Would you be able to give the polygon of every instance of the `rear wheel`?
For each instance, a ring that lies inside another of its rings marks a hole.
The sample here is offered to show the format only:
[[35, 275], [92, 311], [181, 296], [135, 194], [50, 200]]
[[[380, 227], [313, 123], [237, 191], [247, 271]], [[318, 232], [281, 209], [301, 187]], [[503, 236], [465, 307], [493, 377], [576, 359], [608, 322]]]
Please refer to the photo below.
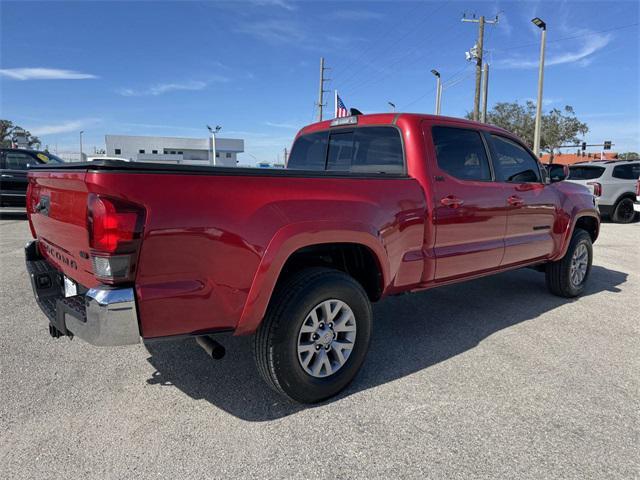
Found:
[[368, 349], [371, 332], [372, 315], [370, 303], [362, 286], [351, 277], [340, 271], [322, 268], [313, 268], [295, 274], [275, 293], [264, 320], [254, 338], [254, 356], [261, 375], [272, 388], [293, 400], [303, 403], [315, 403], [335, 395], [351, 382], [361, 367]]
[[584, 289], [591, 270], [592, 262], [592, 243], [590, 235], [584, 230], [576, 228], [567, 251], [564, 257], [559, 261], [548, 263], [546, 267], [546, 284], [550, 291], [556, 295], [564, 297], [575, 297], [581, 294]]
[[622, 198], [617, 204], [614, 209], [612, 216], [612, 220], [617, 223], [629, 223], [633, 221], [635, 217], [635, 212], [632, 198]]

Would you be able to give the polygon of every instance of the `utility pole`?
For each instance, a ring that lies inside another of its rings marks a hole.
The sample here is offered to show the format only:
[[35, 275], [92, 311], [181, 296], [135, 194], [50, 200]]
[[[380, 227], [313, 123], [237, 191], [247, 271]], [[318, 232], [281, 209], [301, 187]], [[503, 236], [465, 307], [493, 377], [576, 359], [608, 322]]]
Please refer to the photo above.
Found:
[[318, 121], [323, 121], [323, 109], [326, 105], [324, 102], [324, 93], [330, 93], [324, 89], [324, 83], [330, 80], [324, 77], [325, 70], [328, 70], [329, 68], [324, 66], [324, 57], [320, 57], [320, 76], [319, 81], [318, 104], [317, 102], [318, 108]]
[[544, 67], [545, 52], [546, 32], [546, 23], [536, 16], [532, 21], [532, 23], [542, 30], [541, 38], [540, 57], [538, 79], [537, 101], [536, 112], [534, 138], [534, 155], [539, 156], [540, 152], [541, 122], [543, 89]]
[[487, 110], [488, 96], [488, 90], [489, 68], [489, 64], [485, 63], [483, 67], [483, 78], [482, 80], [483, 88], [482, 105], [481, 122], [486, 123]]
[[288, 159], [288, 151], [286, 147], [284, 148], [283, 163], [286, 166]]
[[470, 19], [463, 15], [462, 22], [479, 23], [477, 44], [467, 54], [467, 59], [470, 60], [475, 58], [476, 62], [475, 94], [474, 99], [473, 120], [478, 121], [479, 119], [481, 84], [483, 57], [483, 48], [484, 30], [485, 24], [494, 24], [498, 23], [498, 18], [497, 14], [494, 20], [486, 20], [484, 16], [480, 16], [479, 18], [475, 18], [475, 15]]

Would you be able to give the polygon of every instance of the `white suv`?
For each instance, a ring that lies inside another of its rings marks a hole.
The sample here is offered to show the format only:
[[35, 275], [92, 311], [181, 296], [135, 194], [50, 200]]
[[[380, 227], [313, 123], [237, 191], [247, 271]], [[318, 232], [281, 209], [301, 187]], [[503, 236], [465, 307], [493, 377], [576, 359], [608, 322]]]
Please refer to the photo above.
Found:
[[640, 160], [625, 160], [613, 161], [598, 161], [577, 163], [569, 166], [570, 173], [567, 180], [571, 182], [586, 185], [598, 199], [598, 207], [601, 214], [610, 216], [614, 222], [623, 223], [631, 223], [635, 218], [634, 202], [636, 195], [636, 188], [637, 182], [640, 177]]

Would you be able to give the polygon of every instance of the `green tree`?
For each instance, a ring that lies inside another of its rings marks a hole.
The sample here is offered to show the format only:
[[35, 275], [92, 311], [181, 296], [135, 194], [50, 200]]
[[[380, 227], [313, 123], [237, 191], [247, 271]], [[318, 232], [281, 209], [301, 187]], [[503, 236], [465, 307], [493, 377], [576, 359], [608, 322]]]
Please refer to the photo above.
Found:
[[16, 125], [14, 125], [12, 121], [0, 119], [0, 146], [3, 148], [9, 148], [12, 146], [12, 142], [13, 136], [16, 131], [24, 130], [26, 135], [29, 147], [30, 146], [38, 145], [42, 143], [39, 138], [33, 135], [28, 131]]
[[[541, 146], [541, 151], [550, 153], [552, 163], [554, 154], [562, 144], [577, 144], [580, 140], [580, 136], [584, 136], [588, 131], [588, 126], [577, 119], [573, 107], [566, 106], [562, 109], [553, 109], [547, 113], [543, 113], [542, 117]], [[505, 129], [521, 138], [533, 150], [536, 106], [534, 102], [528, 100], [524, 105], [517, 102], [498, 102], [491, 111], [487, 112], [487, 122]], [[471, 118], [471, 114], [467, 114], [467, 118]]]
[[553, 163], [554, 154], [562, 144], [576, 144], [580, 141], [580, 137], [584, 137], [589, 130], [586, 124], [578, 120], [572, 107], [567, 105], [562, 110], [557, 108], [553, 109], [548, 113], [542, 116], [541, 150], [550, 153], [550, 163]]
[[619, 154], [618, 155], [618, 159], [625, 160], [639, 159], [640, 155], [636, 152], [624, 152]]

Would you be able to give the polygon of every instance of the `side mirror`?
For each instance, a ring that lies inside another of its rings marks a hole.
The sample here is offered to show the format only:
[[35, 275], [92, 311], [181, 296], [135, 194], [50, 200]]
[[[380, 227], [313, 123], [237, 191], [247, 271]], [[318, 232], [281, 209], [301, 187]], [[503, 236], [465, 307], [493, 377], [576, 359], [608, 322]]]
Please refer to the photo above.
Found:
[[548, 172], [551, 183], [559, 182], [565, 180], [569, 175], [569, 168], [567, 165], [557, 164], [549, 164], [545, 166]]

